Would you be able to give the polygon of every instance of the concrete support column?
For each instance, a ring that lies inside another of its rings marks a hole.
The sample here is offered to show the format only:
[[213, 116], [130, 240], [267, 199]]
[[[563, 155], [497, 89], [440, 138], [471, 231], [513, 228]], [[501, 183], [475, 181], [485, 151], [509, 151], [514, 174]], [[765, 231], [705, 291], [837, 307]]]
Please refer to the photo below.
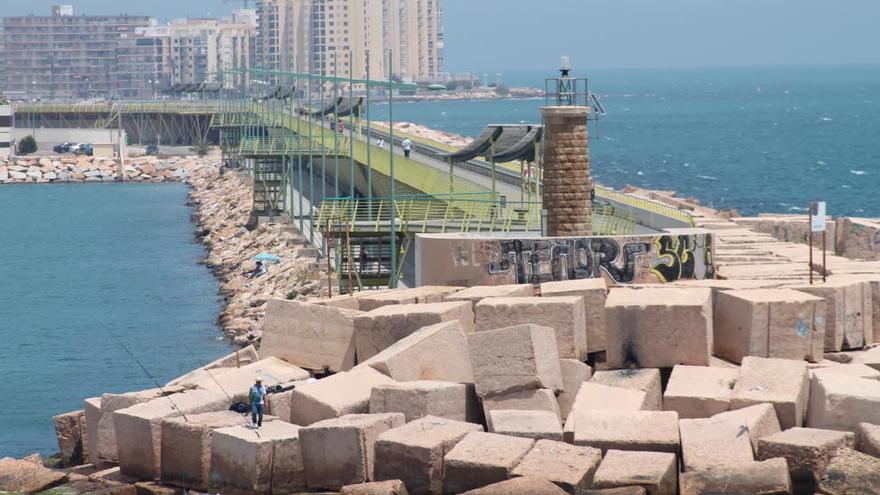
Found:
[[590, 108], [581, 106], [555, 106], [541, 108], [545, 127], [544, 133], [543, 188], [543, 208], [547, 210], [547, 220], [546, 231], [548, 236], [592, 236], [592, 207], [590, 197], [591, 181], [588, 142], [587, 119]]

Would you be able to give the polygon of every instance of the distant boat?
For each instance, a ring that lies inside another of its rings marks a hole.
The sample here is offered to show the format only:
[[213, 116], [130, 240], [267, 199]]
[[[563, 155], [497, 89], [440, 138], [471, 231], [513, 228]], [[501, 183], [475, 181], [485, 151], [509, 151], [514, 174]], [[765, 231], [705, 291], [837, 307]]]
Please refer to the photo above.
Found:
[[446, 86], [441, 84], [432, 84], [427, 86], [427, 89], [431, 91], [441, 91], [446, 89]]

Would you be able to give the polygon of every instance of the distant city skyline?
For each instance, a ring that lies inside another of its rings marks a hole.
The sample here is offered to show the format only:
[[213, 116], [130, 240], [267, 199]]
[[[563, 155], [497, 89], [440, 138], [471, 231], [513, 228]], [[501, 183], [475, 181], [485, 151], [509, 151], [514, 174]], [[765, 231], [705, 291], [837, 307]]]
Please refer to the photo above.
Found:
[[[880, 16], [880, 3], [873, 0], [804, 0], [797, 2], [778, 0], [740, 0], [734, 3], [702, 0], [592, 0], [443, 0], [445, 15], [445, 71], [504, 71], [555, 68], [561, 55], [569, 55], [575, 68], [583, 70], [610, 68], [650, 68], [791, 65], [880, 64], [880, 32], [874, 24]], [[182, 17], [224, 16], [241, 7], [242, 1], [226, 3], [221, 0], [133, 0], [123, 3], [113, 0], [32, 0], [28, 2], [5, 2], [3, 15], [49, 15], [52, 4], [73, 3], [78, 14], [148, 14], [163, 22]]]

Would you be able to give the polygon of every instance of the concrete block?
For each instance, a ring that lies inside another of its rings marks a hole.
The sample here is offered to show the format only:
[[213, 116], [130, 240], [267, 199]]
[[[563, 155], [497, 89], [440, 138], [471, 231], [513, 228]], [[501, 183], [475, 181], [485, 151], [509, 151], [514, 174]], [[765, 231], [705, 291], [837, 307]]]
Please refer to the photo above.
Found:
[[863, 378], [875, 380], [880, 380], [880, 371], [867, 365], [859, 363], [854, 362], [846, 364], [833, 364], [828, 366], [811, 368], [811, 376], [821, 376], [829, 374], [833, 375], [844, 376], [855, 378]]
[[388, 305], [402, 305], [434, 303], [438, 303], [443, 301], [449, 296], [462, 290], [464, 287], [444, 286], [421, 286], [416, 288], [404, 289], [399, 289], [384, 291], [362, 293], [358, 296], [361, 311], [370, 311]]
[[517, 477], [514, 478], [464, 492], [462, 495], [563, 495], [567, 493], [553, 483], [547, 480], [528, 477]]
[[646, 393], [644, 409], [649, 410], [662, 410], [662, 391], [660, 373], [658, 369], [645, 368], [643, 369], [609, 370], [596, 371], [590, 380], [590, 382], [604, 385], [635, 390], [640, 390]]
[[161, 452], [160, 477], [163, 483], [190, 489], [206, 491], [210, 483], [213, 434], [216, 429], [232, 426], [240, 426], [246, 421], [241, 414], [230, 411], [218, 411], [164, 419], [161, 425]]
[[85, 415], [84, 410], [80, 410], [54, 416], [53, 420], [61, 458], [62, 466], [67, 467], [75, 466], [85, 463], [83, 436], [85, 428]]
[[880, 460], [847, 448], [839, 450], [828, 464], [824, 476], [819, 484], [819, 488], [823, 494], [836, 495], [871, 495], [880, 493]]
[[535, 441], [531, 439], [513, 437], [491, 433], [470, 432], [444, 456], [444, 493], [459, 493], [509, 479], [513, 470], [533, 446]]
[[575, 424], [578, 411], [599, 411], [622, 412], [646, 410], [647, 406], [646, 395], [644, 391], [615, 387], [590, 382], [586, 382], [581, 385], [570, 413], [565, 419], [563, 432], [565, 441], [573, 444], [574, 438]]
[[464, 383], [474, 383], [474, 379], [467, 342], [467, 336], [464, 328], [459, 321], [450, 321], [424, 327], [405, 337], [363, 363], [398, 381], [437, 380]]
[[415, 381], [373, 386], [370, 402], [370, 413], [404, 413], [407, 423], [429, 415], [459, 421], [478, 421], [480, 416], [478, 402], [472, 387], [464, 384], [434, 381]]
[[361, 365], [347, 372], [342, 372], [316, 381], [312, 383], [303, 384], [292, 391], [291, 398], [291, 423], [302, 426], [306, 426], [319, 421], [339, 417], [349, 414], [368, 413], [372, 390], [374, 386], [396, 383], [392, 379], [370, 367]]
[[857, 442], [858, 450], [869, 455], [876, 457], [880, 457], [880, 425], [877, 425], [869, 423], [860, 423], [857, 428]]
[[753, 454], [758, 451], [758, 439], [780, 432], [781, 429], [776, 411], [772, 404], [764, 403], [751, 406], [718, 414], [712, 418], [732, 422], [738, 422], [744, 430], [748, 432]]
[[99, 425], [101, 417], [101, 397], [89, 398], [84, 400], [84, 447], [87, 461], [97, 467], [101, 462], [98, 453]]
[[526, 410], [548, 411], [557, 415], [557, 418], [562, 419], [559, 406], [553, 391], [548, 389], [534, 389], [522, 391], [512, 392], [505, 394], [482, 399], [483, 411], [487, 424], [491, 429], [491, 417], [490, 412], [497, 410]]
[[649, 495], [675, 495], [677, 488], [677, 477], [676, 458], [675, 454], [659, 452], [638, 452], [614, 450], [608, 451], [594, 476], [593, 488], [609, 488], [635, 486], [643, 486]]
[[526, 438], [562, 441], [563, 437], [562, 426], [558, 415], [553, 412], [537, 410], [493, 410], [488, 413], [490, 419], [486, 420], [490, 426], [489, 431], [493, 433]]
[[681, 439], [681, 448], [684, 471], [690, 471], [711, 470], [722, 466], [737, 465], [754, 461], [754, 456], [751, 441], [749, 435], [745, 434], [743, 426], [740, 421], [714, 418], [702, 418], [698, 419], [682, 419], [679, 423]]
[[284, 494], [305, 489], [304, 479], [302, 453], [299, 441], [299, 427], [283, 421], [266, 421], [258, 432], [247, 426], [233, 426], [214, 430], [211, 451], [211, 489], [229, 495], [266, 494]]
[[249, 345], [233, 352], [186, 374], [170, 382], [166, 386], [166, 392], [168, 387], [179, 385], [183, 382], [205, 374], [205, 370], [212, 371], [227, 368], [238, 368], [249, 364], [255, 362], [259, 359], [257, 350], [253, 345]]
[[736, 369], [712, 367], [700, 367], [679, 365], [674, 367], [663, 396], [663, 409], [678, 412], [680, 418], [706, 418], [728, 410], [730, 406], [730, 398], [739, 373]]
[[622, 487], [602, 489], [593, 489], [584, 491], [581, 495], [646, 495], [647, 493], [646, 488], [639, 486], [625, 486], [627, 487]]
[[390, 480], [387, 481], [363, 483], [345, 486], [341, 489], [339, 495], [408, 495], [408, 492], [404, 484], [399, 480]]
[[806, 363], [802, 361], [747, 356], [743, 360], [739, 375], [731, 397], [731, 409], [736, 409], [764, 402], [772, 403], [775, 408], [782, 428], [787, 429], [796, 426], [802, 426], [806, 412], [810, 389], [809, 373]]
[[850, 431], [855, 432], [859, 423], [864, 422], [880, 424], [880, 381], [854, 377], [824, 373], [814, 375], [810, 383], [810, 396], [806, 424], [813, 428], [821, 428]]
[[153, 480], [161, 475], [161, 461], [162, 421], [167, 418], [177, 417], [182, 413], [188, 416], [208, 412], [225, 411], [229, 406], [229, 400], [226, 395], [215, 391], [196, 389], [173, 395], [173, 399], [162, 397], [113, 412], [116, 438], [126, 440], [117, 444], [119, 464], [122, 474], [144, 480]]
[[399, 479], [403, 481], [411, 494], [432, 494], [439, 495], [443, 493], [444, 456], [463, 438], [469, 433], [475, 431], [483, 431], [481, 425], [451, 420], [432, 416], [427, 416], [380, 434], [375, 444], [375, 480]]
[[300, 444], [302, 449], [305, 480], [308, 489], [322, 489], [337, 490], [346, 485], [373, 481], [374, 451], [374, 444], [381, 433], [404, 425], [404, 416], [398, 412], [390, 414], [352, 414], [322, 421], [300, 429]]
[[[114, 415], [115, 411], [162, 397], [163, 393], [160, 389], [149, 389], [147, 390], [124, 393], [106, 393], [101, 396], [99, 409], [86, 408], [86, 415], [97, 415], [97, 419], [93, 416], [90, 421], [96, 426], [91, 440], [93, 447], [90, 451], [94, 457], [93, 464], [97, 465], [103, 462], [118, 462], [117, 444], [115, 432]], [[181, 391], [181, 386], [171, 386], [165, 390], [170, 393]]]
[[487, 286], [474, 286], [449, 295], [445, 297], [445, 301], [469, 301], [473, 306], [482, 300], [491, 297], [530, 297], [535, 296], [533, 286], [526, 284], [513, 284], [509, 285]]
[[300, 367], [313, 370], [347, 371], [355, 365], [355, 318], [363, 313], [359, 311], [331, 306], [281, 300], [270, 300], [267, 305], [264, 320], [261, 350], [261, 357], [275, 356]]
[[587, 446], [604, 450], [648, 451], [678, 453], [680, 443], [678, 415], [671, 411], [600, 411], [576, 410], [572, 413], [574, 417], [574, 425], [573, 444], [581, 446]]
[[855, 349], [863, 347], [866, 342], [866, 335], [870, 335], [869, 340], [873, 341], [872, 292], [871, 283], [861, 278], [840, 276], [829, 279], [824, 283], [794, 285], [793, 289], [820, 297], [826, 300], [826, 325], [824, 346], [825, 352], [833, 352], [845, 349]]
[[450, 321], [459, 321], [466, 334], [473, 333], [474, 316], [470, 303], [460, 301], [454, 302], [415, 304], [402, 304], [379, 307], [355, 318], [355, 335], [358, 361], [363, 362], [373, 357], [402, 339], [427, 326]]
[[587, 349], [589, 353], [602, 351], [606, 349], [605, 330], [605, 305], [607, 294], [607, 284], [603, 277], [592, 279], [583, 279], [547, 282], [541, 284], [540, 289], [542, 297], [573, 296], [581, 296], [584, 300], [585, 317], [587, 336]]
[[826, 315], [826, 304], [824, 299], [806, 293], [788, 289], [752, 289], [723, 291], [717, 295], [714, 314], [714, 355], [740, 363], [743, 357], [751, 356], [806, 360], [817, 362], [823, 359]]
[[588, 349], [583, 298], [579, 296], [561, 296], [544, 298], [528, 297], [508, 297], [484, 299], [475, 305], [476, 329], [478, 333], [485, 331], [531, 323], [551, 328], [555, 331], [560, 357], [584, 360]]
[[637, 290], [625, 288], [616, 288], [611, 290], [606, 302], [606, 349], [607, 363], [610, 368], [651, 368], [672, 367], [678, 364], [705, 366], [709, 364], [709, 358], [712, 347], [712, 321], [711, 290], [700, 288], [654, 288]]
[[793, 490], [789, 474], [787, 462], [784, 458], [776, 458], [764, 461], [743, 463], [738, 465], [729, 465], [717, 466], [710, 470], [702, 471], [690, 471], [682, 474], [680, 478], [680, 495], [687, 495], [730, 494], [757, 495], [790, 494]]
[[308, 372], [301, 368], [276, 357], [267, 357], [239, 368], [230, 368], [207, 371], [205, 375], [180, 383], [184, 386], [195, 386], [201, 389], [217, 391], [231, 396], [233, 401], [249, 403], [249, 389], [253, 384], [256, 376], [263, 378], [263, 383], [266, 387], [307, 380], [310, 376]]
[[765, 437], [759, 440], [758, 445], [757, 460], [765, 460], [780, 457], [784, 457], [787, 461], [792, 482], [797, 492], [808, 490], [816, 490], [818, 483], [822, 478], [829, 463], [841, 448], [853, 448], [855, 441], [854, 433], [797, 427], [776, 434]]
[[552, 328], [531, 324], [483, 331], [468, 336], [468, 346], [476, 384], [476, 391], [479, 397], [489, 397], [516, 391], [543, 388], [560, 390], [563, 386], [555, 333]]
[[580, 361], [571, 359], [560, 359], [560, 365], [563, 383], [563, 391], [556, 397], [558, 404], [561, 418], [567, 418], [582, 383], [590, 379], [592, 375], [592, 369], [586, 364]]
[[601, 461], [602, 457], [600, 450], [588, 447], [573, 446], [565, 443], [547, 440], [538, 440], [532, 448], [513, 471], [513, 477], [528, 477], [550, 481], [557, 485], [567, 493], [583, 493], [592, 483], [593, 477]]

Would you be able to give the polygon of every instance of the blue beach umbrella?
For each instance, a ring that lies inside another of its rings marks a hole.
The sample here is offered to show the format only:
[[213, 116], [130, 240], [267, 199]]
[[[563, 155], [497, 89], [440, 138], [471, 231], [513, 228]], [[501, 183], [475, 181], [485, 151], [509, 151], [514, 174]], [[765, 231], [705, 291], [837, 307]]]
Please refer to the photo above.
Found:
[[276, 263], [282, 260], [277, 256], [264, 252], [257, 255], [253, 258], [257, 261], [271, 262]]

